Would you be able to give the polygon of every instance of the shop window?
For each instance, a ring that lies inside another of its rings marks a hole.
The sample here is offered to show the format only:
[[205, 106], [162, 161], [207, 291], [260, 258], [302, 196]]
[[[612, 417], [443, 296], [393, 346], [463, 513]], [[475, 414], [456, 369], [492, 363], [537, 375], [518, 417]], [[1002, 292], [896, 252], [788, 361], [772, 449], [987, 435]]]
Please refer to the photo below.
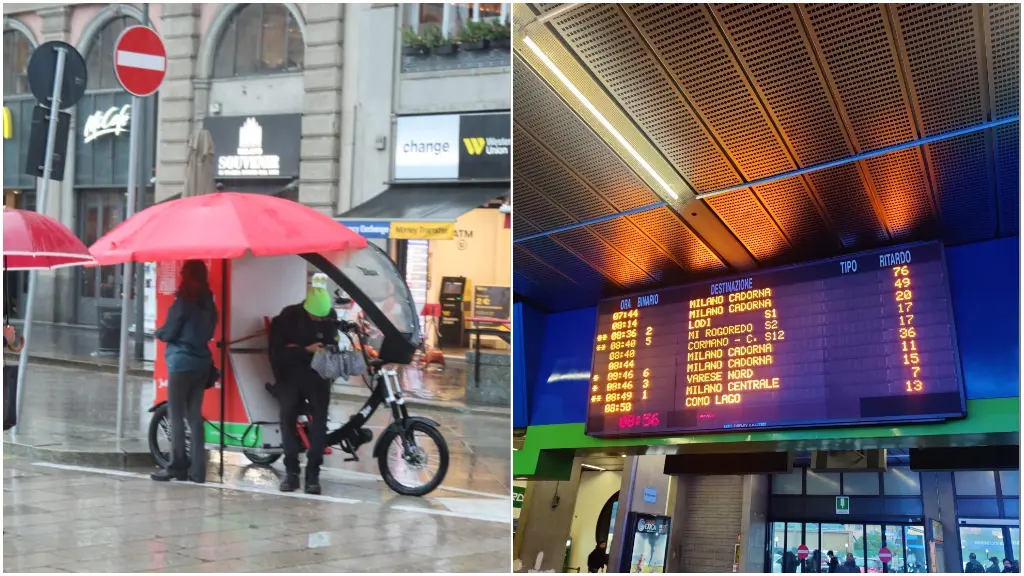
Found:
[[801, 495], [803, 488], [802, 484], [803, 468], [794, 468], [789, 474], [773, 474], [772, 479], [772, 493], [783, 495]]
[[884, 494], [887, 496], [916, 496], [921, 494], [920, 480], [920, 476], [918, 472], [913, 471], [908, 467], [897, 466], [899, 467], [890, 467], [883, 475]]
[[491, 21], [501, 23], [509, 22], [511, 5], [507, 3], [456, 3], [448, 4], [434, 3], [424, 4], [405, 4], [403, 10], [403, 25], [409, 27], [418, 32], [422, 32], [427, 26], [440, 26], [445, 37], [454, 37], [470, 22]]
[[999, 472], [999, 476], [1001, 493], [1004, 496], [1019, 496], [1020, 482], [1019, 471], [1015, 470], [1009, 471], [1005, 470]]
[[995, 481], [995, 472], [990, 470], [988, 471], [958, 471], [954, 472], [954, 481], [956, 494], [959, 496], [993, 496], [996, 494]]
[[213, 66], [213, 77], [223, 78], [302, 71], [304, 64], [304, 43], [299, 25], [289, 10], [283, 4], [244, 4], [233, 16], [219, 38]]
[[85, 57], [88, 72], [87, 85], [87, 90], [119, 89], [120, 85], [115, 75], [112, 56], [114, 52], [115, 43], [125, 28], [139, 24], [137, 20], [128, 16], [121, 16], [108, 22], [90, 43]]
[[840, 495], [840, 473], [826, 473], [818, 472], [808, 469], [806, 473], [807, 495]]
[[4, 96], [12, 96], [30, 93], [27, 77], [27, 66], [33, 50], [30, 40], [21, 32], [14, 30], [5, 30], [3, 34], [4, 46], [3, 44], [4, 66], [3, 91]]
[[875, 496], [879, 495], [879, 474], [876, 472], [865, 472], [861, 473], [843, 473], [843, 494], [854, 496]]

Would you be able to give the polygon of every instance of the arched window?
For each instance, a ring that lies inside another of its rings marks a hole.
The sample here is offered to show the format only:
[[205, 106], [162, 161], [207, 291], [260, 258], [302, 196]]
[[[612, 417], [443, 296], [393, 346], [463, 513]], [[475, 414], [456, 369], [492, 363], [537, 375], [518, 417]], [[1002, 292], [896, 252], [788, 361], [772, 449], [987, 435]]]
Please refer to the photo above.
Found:
[[220, 78], [301, 71], [304, 63], [304, 44], [299, 24], [283, 4], [247, 4], [241, 6], [234, 14], [218, 40], [213, 69], [213, 77]]
[[30, 92], [27, 77], [27, 70], [29, 59], [33, 51], [32, 43], [24, 34], [15, 30], [5, 30], [3, 34], [4, 75], [3, 84], [3, 96], [26, 94]]
[[122, 16], [108, 22], [91, 42], [86, 55], [86, 61], [88, 74], [87, 85], [87, 90], [118, 89], [120, 85], [116, 77], [113, 66], [113, 56], [115, 43], [125, 28], [140, 24], [135, 19], [128, 16]]

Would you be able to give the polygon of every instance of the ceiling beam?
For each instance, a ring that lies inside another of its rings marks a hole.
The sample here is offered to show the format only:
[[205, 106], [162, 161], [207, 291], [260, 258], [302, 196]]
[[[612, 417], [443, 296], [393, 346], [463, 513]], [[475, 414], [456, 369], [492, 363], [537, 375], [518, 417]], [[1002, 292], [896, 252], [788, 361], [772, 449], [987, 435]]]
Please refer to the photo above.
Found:
[[[937, 142], [977, 132], [990, 130], [1003, 126], [1019, 122], [1019, 116], [1015, 115], [968, 128], [919, 139], [845, 158], [796, 170], [730, 187], [697, 195], [698, 200], [740, 190], [754, 186], [758, 186], [826, 169], [853, 163], [895, 152], [920, 147]], [[667, 205], [662, 201], [631, 210], [580, 222], [553, 230], [538, 233], [513, 241], [518, 242], [572, 229], [602, 222], [619, 217], [655, 209]]]

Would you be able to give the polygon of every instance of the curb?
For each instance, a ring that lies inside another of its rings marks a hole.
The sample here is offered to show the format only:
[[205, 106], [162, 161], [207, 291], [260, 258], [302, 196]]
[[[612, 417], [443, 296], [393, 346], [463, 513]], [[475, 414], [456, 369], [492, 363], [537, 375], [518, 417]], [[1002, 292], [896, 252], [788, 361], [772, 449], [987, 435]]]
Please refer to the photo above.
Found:
[[[119, 366], [115, 364], [92, 362], [75, 358], [61, 358], [29, 354], [28, 359], [29, 363], [55, 367], [76, 368], [90, 371], [117, 375]], [[153, 371], [146, 369], [129, 367], [126, 371], [127, 375], [131, 376], [149, 378], [153, 378]], [[5, 352], [5, 360], [18, 364], [19, 355]]]
[[121, 469], [123, 470], [147, 466], [155, 466], [153, 458], [149, 453], [125, 452], [120, 453], [112, 452], [89, 452], [66, 449], [56, 449], [33, 446], [10, 441], [5, 439], [3, 443], [4, 454], [63, 464]]
[[[480, 416], [503, 417], [510, 417], [510, 410], [505, 408], [485, 406], [469, 406], [448, 402], [422, 399], [406, 396], [405, 401], [407, 406], [434, 410], [436, 411]], [[30, 354], [28, 358], [30, 363], [49, 366], [81, 369], [96, 372], [116, 375], [118, 371], [117, 365], [90, 362], [77, 359], [64, 359]], [[359, 392], [332, 389], [331, 395], [332, 399], [361, 403], [366, 400], [366, 393], [359, 388]], [[153, 371], [140, 368], [128, 368], [127, 375], [136, 377], [153, 378]], [[18, 355], [5, 353], [5, 357], [17, 364]]]

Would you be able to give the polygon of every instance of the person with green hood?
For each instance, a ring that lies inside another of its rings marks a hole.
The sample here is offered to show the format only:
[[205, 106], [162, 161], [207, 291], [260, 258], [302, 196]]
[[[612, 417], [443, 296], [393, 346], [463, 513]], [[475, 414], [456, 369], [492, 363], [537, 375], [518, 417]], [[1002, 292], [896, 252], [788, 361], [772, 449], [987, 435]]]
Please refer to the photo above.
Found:
[[299, 440], [296, 428], [297, 417], [303, 412], [304, 403], [308, 401], [311, 413], [304, 492], [311, 494], [321, 494], [319, 474], [323, 459], [331, 383], [320, 376], [311, 366], [314, 354], [330, 345], [337, 345], [340, 339], [333, 301], [327, 289], [327, 277], [323, 274], [314, 274], [304, 302], [285, 307], [271, 322], [269, 339], [270, 361], [277, 384], [277, 398], [280, 404], [281, 430], [286, 476], [280, 485], [280, 491], [289, 492], [299, 489]]

